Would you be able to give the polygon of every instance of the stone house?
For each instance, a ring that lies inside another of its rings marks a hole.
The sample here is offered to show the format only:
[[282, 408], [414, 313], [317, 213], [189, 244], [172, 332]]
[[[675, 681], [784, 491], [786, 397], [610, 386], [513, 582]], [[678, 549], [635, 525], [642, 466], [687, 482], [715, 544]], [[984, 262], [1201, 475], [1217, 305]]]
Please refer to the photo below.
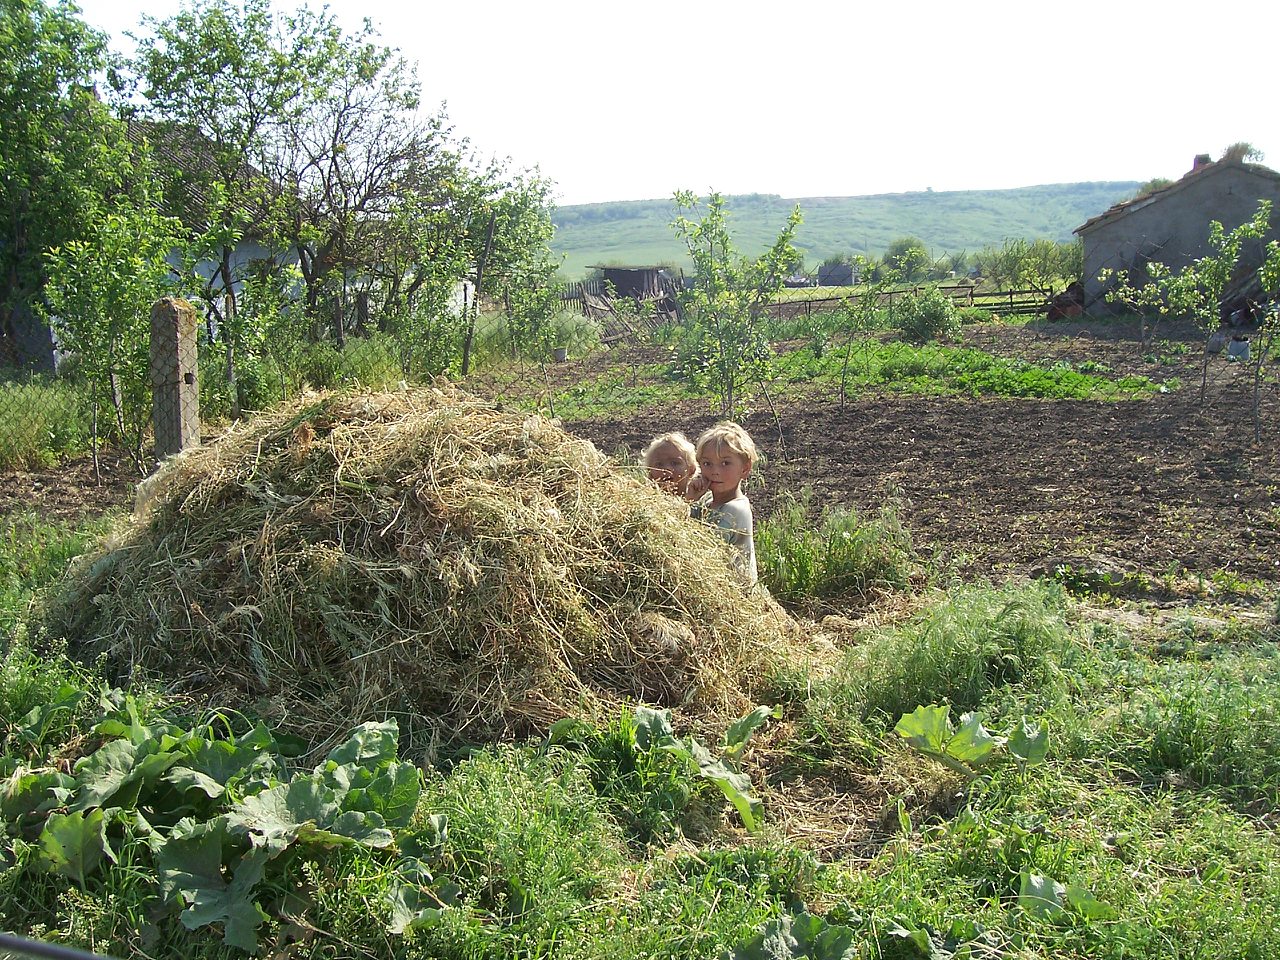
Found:
[[[1146, 263], [1160, 261], [1176, 272], [1211, 251], [1208, 244], [1210, 220], [1219, 222], [1228, 231], [1253, 218], [1261, 199], [1273, 201], [1272, 227], [1268, 238], [1280, 237], [1280, 172], [1229, 157], [1213, 163], [1206, 154], [1197, 155], [1190, 171], [1174, 183], [1136, 198], [1119, 203], [1073, 230], [1083, 243], [1084, 277], [1084, 311], [1097, 316], [1115, 309], [1104, 298], [1110, 285], [1099, 279], [1105, 269], [1126, 273], [1135, 284], [1146, 278]], [[1242, 251], [1242, 261], [1255, 265], [1261, 258], [1261, 244]]]

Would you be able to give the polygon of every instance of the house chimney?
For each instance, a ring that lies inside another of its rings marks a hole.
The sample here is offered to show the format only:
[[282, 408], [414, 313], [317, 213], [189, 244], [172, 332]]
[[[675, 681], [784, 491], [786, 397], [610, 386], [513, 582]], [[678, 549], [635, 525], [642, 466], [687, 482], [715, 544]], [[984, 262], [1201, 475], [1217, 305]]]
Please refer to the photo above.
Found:
[[1193, 166], [1190, 172], [1194, 173], [1211, 164], [1211, 156], [1208, 154], [1196, 154], [1193, 160]]

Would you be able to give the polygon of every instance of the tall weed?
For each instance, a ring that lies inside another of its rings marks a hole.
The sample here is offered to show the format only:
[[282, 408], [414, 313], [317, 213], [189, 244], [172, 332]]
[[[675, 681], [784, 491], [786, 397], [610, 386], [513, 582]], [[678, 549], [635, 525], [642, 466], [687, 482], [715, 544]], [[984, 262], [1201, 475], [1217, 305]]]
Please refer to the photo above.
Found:
[[980, 707], [1000, 687], [1025, 684], [1042, 700], [1055, 695], [1061, 664], [1074, 659], [1076, 647], [1063, 615], [1064, 593], [1055, 584], [999, 587], [966, 587], [953, 590], [943, 603], [931, 607], [904, 625], [888, 630], [849, 651], [837, 672], [830, 691], [835, 701], [864, 720], [890, 723], [920, 705], [946, 701], [959, 713]]
[[788, 495], [755, 530], [755, 544], [762, 581], [779, 601], [795, 604], [814, 599], [853, 598], [878, 589], [904, 589], [917, 563], [909, 535], [892, 502], [883, 506], [874, 518], [865, 518], [854, 507], [828, 506], [815, 525], [812, 521], [812, 495], [807, 491], [798, 496]]

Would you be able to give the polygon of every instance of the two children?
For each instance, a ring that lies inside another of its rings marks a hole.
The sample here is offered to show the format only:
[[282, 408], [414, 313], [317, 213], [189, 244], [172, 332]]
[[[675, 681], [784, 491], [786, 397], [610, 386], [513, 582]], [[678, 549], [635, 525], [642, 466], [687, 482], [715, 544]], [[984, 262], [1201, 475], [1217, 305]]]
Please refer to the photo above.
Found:
[[735, 568], [750, 586], [757, 582], [752, 510], [742, 487], [757, 457], [756, 447], [748, 433], [738, 424], [725, 420], [708, 429], [699, 438], [695, 448], [681, 432], [665, 434], [654, 439], [642, 454], [642, 463], [660, 486], [692, 502], [691, 515], [714, 524], [727, 542], [734, 547]]

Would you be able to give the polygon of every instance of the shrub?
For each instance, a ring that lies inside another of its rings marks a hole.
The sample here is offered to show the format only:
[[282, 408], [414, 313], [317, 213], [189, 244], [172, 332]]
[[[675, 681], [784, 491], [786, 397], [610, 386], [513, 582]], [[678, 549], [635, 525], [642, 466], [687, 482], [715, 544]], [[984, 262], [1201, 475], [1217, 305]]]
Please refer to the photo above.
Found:
[[893, 304], [894, 325], [904, 338], [913, 342], [922, 343], [938, 339], [953, 339], [959, 334], [961, 321], [954, 303], [935, 287], [929, 287], [921, 292], [908, 294]]

